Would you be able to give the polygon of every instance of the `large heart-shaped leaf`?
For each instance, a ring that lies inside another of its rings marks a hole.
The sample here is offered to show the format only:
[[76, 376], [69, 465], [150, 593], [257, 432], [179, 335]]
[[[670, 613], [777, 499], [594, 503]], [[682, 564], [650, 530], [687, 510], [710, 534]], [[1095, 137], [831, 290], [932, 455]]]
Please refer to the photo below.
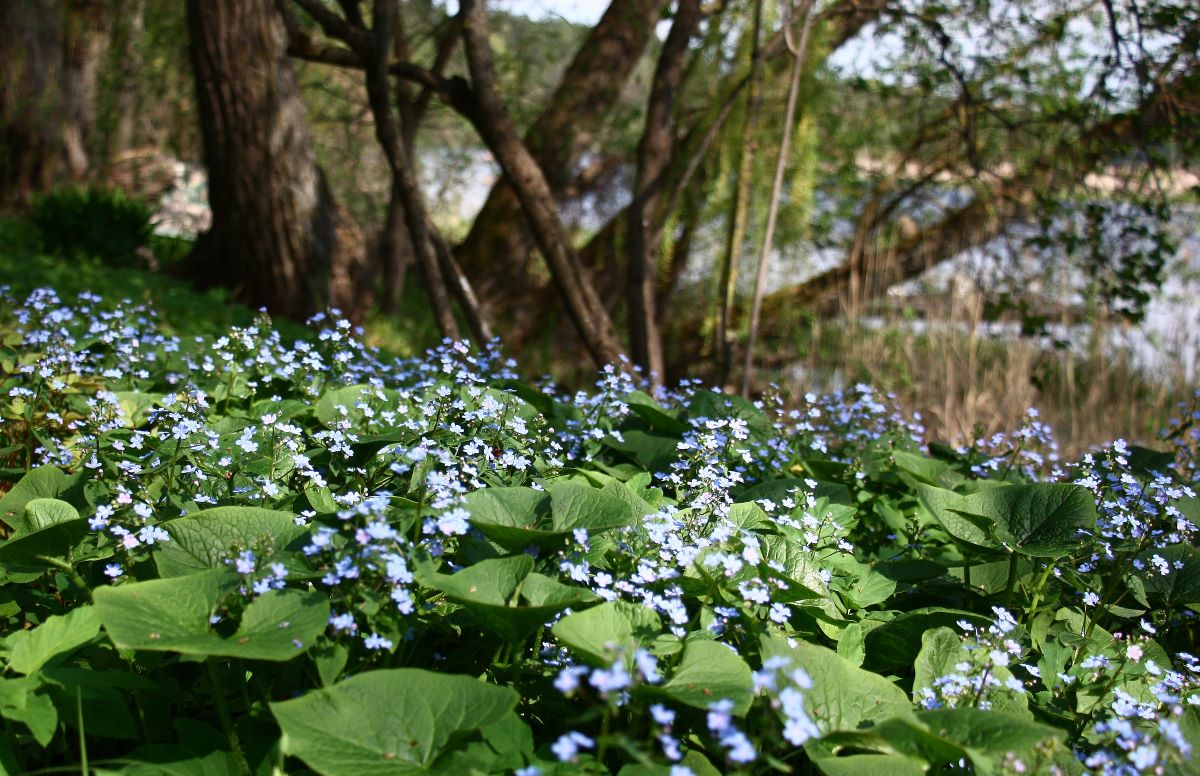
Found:
[[580, 527], [594, 533], [628, 525], [634, 518], [634, 511], [626, 501], [602, 489], [594, 488], [574, 482], [560, 482], [549, 487], [552, 505], [552, 524], [555, 531], [571, 531]]
[[[1185, 605], [1192, 606], [1200, 603], [1200, 552], [1190, 545], [1177, 544], [1146, 551], [1139, 557], [1146, 569], [1140, 577], [1145, 593], [1169, 606]], [[1156, 555], [1168, 564], [1168, 574], [1162, 574], [1160, 566], [1153, 561]]]
[[751, 670], [742, 658], [729, 646], [709, 639], [694, 639], [686, 643], [681, 663], [669, 679], [660, 690], [674, 700], [696, 708], [707, 709], [717, 700], [732, 700], [734, 714], [745, 715], [753, 698], [753, 686]]
[[631, 656], [636, 648], [650, 643], [663, 632], [658, 614], [650, 609], [626, 602], [617, 601], [603, 604], [581, 612], [574, 612], [559, 620], [553, 627], [553, 634], [583, 660], [597, 666], [610, 666], [615, 653]]
[[912, 705], [907, 693], [880, 675], [861, 669], [832, 651], [815, 644], [800, 641], [790, 644], [784, 637], [773, 635], [764, 639], [762, 654], [764, 662], [771, 657], [781, 656], [789, 659], [794, 667], [802, 668], [812, 680], [813, 687], [805, 692], [805, 704], [810, 715], [822, 732], [855, 730], [863, 723], [911, 714]]
[[239, 549], [269, 547], [272, 558], [297, 538], [306, 534], [309, 529], [295, 524], [295, 516], [290, 513], [254, 507], [227, 506], [201, 511], [170, 521], [165, 525], [172, 540], [163, 544], [155, 553], [155, 563], [162, 578], [177, 577], [227, 566], [226, 561]]
[[415, 669], [389, 669], [360, 674], [333, 687], [312, 692], [300, 698], [271, 705], [271, 710], [285, 736], [285, 750], [325, 776], [385, 776], [427, 771], [452, 743], [502, 718], [515, 707], [519, 696], [511, 689], [491, 685], [474, 678]]
[[50, 616], [42, 624], [30, 630], [20, 630], [9, 636], [5, 641], [8, 652], [9, 667], [15, 672], [28, 675], [41, 668], [55, 657], [67, 654], [90, 641], [99, 634], [100, 621], [93, 606], [84, 605], [71, 610], [67, 614]]
[[217, 614], [226, 596], [236, 593], [241, 580], [231, 571], [218, 569], [198, 574], [101, 588], [94, 592], [94, 605], [110, 638], [119, 648], [178, 652], [186, 654], [280, 661], [288, 660], [304, 652], [328, 624], [329, 606], [327, 598], [320, 593], [289, 590], [268, 592], [246, 606], [235, 633], [225, 636], [213, 628], [210, 618]]
[[1036, 557], [1062, 557], [1076, 551], [1088, 540], [1095, 528], [1096, 514], [1094, 498], [1090, 491], [1080, 486], [1067, 483], [1031, 483], [983, 490], [968, 497], [965, 510], [993, 520], [997, 535], [1012, 550], [1020, 554]]
[[991, 522], [972, 511], [968, 505], [968, 497], [945, 489], [918, 483], [917, 492], [921, 504], [952, 538], [973, 547], [990, 550], [999, 549], [999, 544], [991, 531]]
[[551, 500], [549, 494], [543, 491], [525, 487], [480, 488], [466, 497], [466, 507], [470, 513], [471, 524], [491, 540], [511, 551], [520, 551], [530, 546], [547, 547], [560, 544], [567, 532], [553, 530], [549, 523]]
[[591, 591], [566, 585], [543, 575], [531, 573], [534, 565], [533, 559], [527, 554], [480, 561], [452, 575], [436, 573], [429, 564], [418, 568], [417, 579], [422, 584], [443, 592], [450, 599], [462, 604], [485, 625], [510, 641], [521, 639], [565, 609], [594, 602], [597, 598]]

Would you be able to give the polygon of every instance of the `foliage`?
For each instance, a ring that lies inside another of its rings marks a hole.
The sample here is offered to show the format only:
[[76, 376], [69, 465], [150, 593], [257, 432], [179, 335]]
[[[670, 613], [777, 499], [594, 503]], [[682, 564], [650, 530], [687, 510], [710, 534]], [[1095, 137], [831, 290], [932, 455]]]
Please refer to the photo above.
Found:
[[37, 197], [29, 214], [30, 221], [39, 229], [42, 243], [47, 252], [68, 259], [94, 257], [107, 264], [127, 266], [137, 261], [138, 251], [149, 244], [152, 230], [151, 223], [152, 209], [142, 201], [128, 196], [119, 191], [93, 187], [65, 187]]
[[324, 314], [292, 345], [263, 317], [213, 336], [177, 337], [157, 327], [151, 309], [86, 293], [70, 304], [44, 289], [5, 305], [0, 350], [0, 450], [4, 476], [0, 664], [1, 768], [18, 773], [68, 764], [140, 773], [543, 773], [701, 774], [782, 771], [829, 773], [1188, 773], [1200, 734], [1200, 663], [1192, 656], [1199, 592], [1196, 408], [1167, 430], [1162, 453], [1117, 442], [1070, 465], [1053, 460], [1049, 430], [1039, 423], [969, 448], [924, 447], [883, 396], [862, 385], [785, 411], [777, 400], [745, 401], [690, 384], [650, 390], [636, 374], [610, 365], [589, 392], [522, 382], [498, 350], [448, 342], [418, 358], [391, 361], [363, 346], [349, 323]]

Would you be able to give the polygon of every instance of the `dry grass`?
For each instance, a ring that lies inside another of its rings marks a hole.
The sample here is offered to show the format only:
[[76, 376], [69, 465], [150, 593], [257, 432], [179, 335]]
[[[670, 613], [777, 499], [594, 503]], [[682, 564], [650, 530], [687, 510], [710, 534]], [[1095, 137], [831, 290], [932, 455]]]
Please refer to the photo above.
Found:
[[1134, 364], [1130, 353], [1101, 346], [1108, 340], [1109, 324], [1092, 323], [1087, 347], [1048, 348], [1027, 339], [988, 336], [977, 298], [948, 298], [944, 305], [925, 315], [919, 323], [896, 314], [863, 323], [845, 320], [809, 322], [796, 331], [801, 343], [799, 364], [778, 368], [763, 376], [793, 396], [865, 382], [895, 394], [903, 410], [920, 413], [930, 438], [955, 444], [1018, 427], [1028, 407], [1038, 407], [1044, 420], [1054, 428], [1064, 455], [1071, 456], [1117, 438], [1151, 444], [1181, 401], [1193, 394], [1197, 386], [1181, 373], [1150, 376]]

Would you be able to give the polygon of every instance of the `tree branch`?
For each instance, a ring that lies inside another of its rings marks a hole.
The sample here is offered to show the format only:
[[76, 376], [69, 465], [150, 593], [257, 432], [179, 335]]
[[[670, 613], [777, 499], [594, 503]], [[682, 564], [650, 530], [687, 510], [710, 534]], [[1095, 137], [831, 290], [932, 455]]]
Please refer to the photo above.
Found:
[[557, 205], [550, 187], [540, 167], [522, 142], [501, 98], [491, 52], [486, 11], [479, 0], [461, 0], [462, 34], [478, 108], [476, 128], [498, 161], [508, 182], [512, 186], [564, 300], [567, 309], [582, 339], [598, 366], [617, 362], [624, 357], [611, 323], [576, 255], [566, 229], [557, 215]]
[[629, 333], [634, 360], [654, 382], [664, 379], [662, 344], [657, 322], [656, 304], [658, 253], [657, 231], [654, 226], [674, 139], [674, 106], [684, 71], [690, 41], [699, 29], [701, 12], [699, 0], [680, 0], [671, 28], [661, 51], [648, 101], [644, 131], [639, 142], [633, 201], [626, 221], [629, 258], [627, 291]]

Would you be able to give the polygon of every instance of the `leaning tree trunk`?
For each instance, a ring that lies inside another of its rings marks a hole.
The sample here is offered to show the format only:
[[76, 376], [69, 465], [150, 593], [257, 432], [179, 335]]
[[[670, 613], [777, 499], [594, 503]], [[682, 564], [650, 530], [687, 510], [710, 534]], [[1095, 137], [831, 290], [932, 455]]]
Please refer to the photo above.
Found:
[[213, 221], [211, 229], [199, 238], [192, 264], [196, 277], [203, 285], [232, 287], [238, 300], [290, 318], [303, 318], [332, 303], [353, 316], [363, 313], [355, 281], [363, 276], [363, 240], [346, 213], [337, 207], [313, 153], [304, 105], [287, 53], [287, 38], [284, 23], [271, 0], [187, 0], [187, 15]]

